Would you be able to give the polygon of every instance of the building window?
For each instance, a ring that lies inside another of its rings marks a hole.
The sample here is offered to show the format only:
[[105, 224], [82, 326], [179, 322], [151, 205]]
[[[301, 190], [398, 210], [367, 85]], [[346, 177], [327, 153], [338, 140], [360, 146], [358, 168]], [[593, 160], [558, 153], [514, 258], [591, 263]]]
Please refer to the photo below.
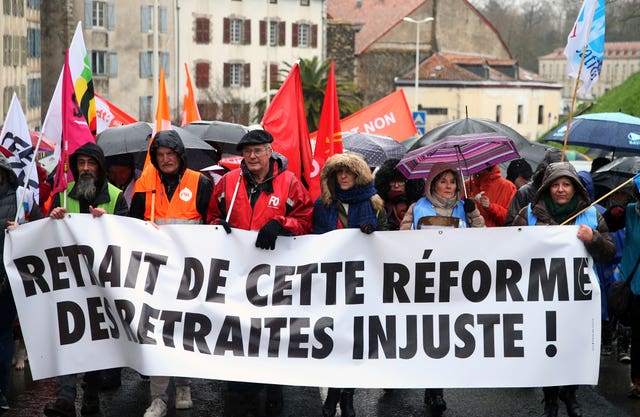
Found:
[[[153, 66], [152, 57], [152, 51], [146, 51], [140, 53], [139, 58], [139, 74], [140, 78], [151, 78], [153, 74], [152, 64]], [[165, 73], [165, 77], [169, 77], [170, 73], [170, 57], [169, 53], [160, 51], [158, 52], [159, 60], [159, 67], [163, 68]]]
[[292, 26], [292, 47], [310, 47], [314, 48], [317, 47], [317, 37], [318, 25], [312, 25], [305, 23], [294, 23]]
[[425, 108], [424, 111], [425, 109], [427, 115], [444, 115], [444, 116], [448, 115], [448, 109], [446, 108]]
[[310, 38], [310, 26], [307, 24], [299, 24], [298, 27], [298, 46], [304, 47], [308, 47], [310, 44], [309, 40]]
[[206, 62], [200, 62], [195, 64], [195, 84], [196, 88], [200, 88], [204, 89], [209, 88], [210, 84], [210, 63]]
[[152, 17], [153, 10], [153, 6], [143, 5], [141, 8], [141, 32], [144, 33], [152, 32], [153, 28], [153, 15]]
[[496, 112], [495, 121], [499, 123], [501, 123], [501, 113], [502, 107], [501, 105], [497, 105], [496, 108]]
[[40, 29], [34, 28], [29, 28], [27, 31], [28, 52], [28, 57], [33, 58], [37, 58], [41, 56]]
[[242, 20], [238, 19], [231, 19], [230, 26], [230, 43], [234, 44], [238, 44], [242, 43]]
[[12, 88], [14, 87], [5, 87], [3, 91], [3, 108], [4, 110], [3, 115], [3, 119], [6, 119], [6, 117], [12, 98], [14, 89]]
[[206, 44], [210, 43], [210, 20], [207, 18], [195, 18], [195, 42], [198, 44]]
[[11, 63], [11, 47], [12, 43], [11, 36], [9, 35], [3, 35], [3, 65], [7, 66], [12, 64]]
[[517, 108], [517, 122], [518, 124], [522, 124], [523, 120], [523, 105], [518, 105]]
[[300, 5], [303, 6], [308, 6], [310, 5], [310, 1], [308, 0], [300, 0]]
[[27, 0], [27, 6], [32, 9], [40, 9], [40, 0]]
[[274, 21], [269, 21], [269, 44], [270, 46], [274, 46], [278, 45], [278, 22]]
[[543, 124], [544, 122], [544, 107], [543, 105], [539, 105], [538, 108], [538, 124]]
[[91, 67], [93, 75], [102, 76], [107, 75], [106, 56], [107, 55], [106, 51], [91, 51]]
[[92, 25], [94, 27], [106, 27], [106, 17], [107, 7], [106, 2], [100, 1], [93, 1]]
[[223, 86], [226, 87], [250, 87], [250, 80], [251, 76], [250, 71], [250, 63], [224, 63]]
[[241, 85], [242, 73], [242, 64], [231, 64], [230, 69], [230, 86], [234, 87], [238, 87]]
[[28, 88], [27, 94], [28, 93], [27, 107], [31, 109], [39, 107], [41, 102], [41, 78], [35, 78], [33, 79], [28, 79], [27, 90]]
[[223, 44], [240, 44], [247, 45], [251, 43], [251, 22], [249, 19], [231, 18], [223, 18]]

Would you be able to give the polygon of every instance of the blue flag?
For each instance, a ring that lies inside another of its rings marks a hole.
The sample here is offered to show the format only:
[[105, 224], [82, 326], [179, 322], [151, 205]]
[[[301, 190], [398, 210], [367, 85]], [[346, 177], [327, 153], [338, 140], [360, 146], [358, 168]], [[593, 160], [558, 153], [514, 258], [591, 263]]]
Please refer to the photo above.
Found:
[[634, 176], [634, 180], [635, 184], [638, 189], [639, 192], [640, 190], [640, 173], [639, 173]]

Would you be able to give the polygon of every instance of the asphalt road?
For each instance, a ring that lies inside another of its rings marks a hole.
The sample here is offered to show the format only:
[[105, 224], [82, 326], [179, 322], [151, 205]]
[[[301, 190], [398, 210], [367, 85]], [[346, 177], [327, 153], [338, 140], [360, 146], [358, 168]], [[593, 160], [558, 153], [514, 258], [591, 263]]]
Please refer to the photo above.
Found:
[[[542, 394], [539, 388], [520, 388], [516, 389], [454, 389], [444, 390], [449, 409], [445, 412], [444, 417], [470, 417], [540, 416], [542, 409]], [[601, 417], [606, 416], [619, 417], [640, 416], [640, 400], [631, 400], [626, 397], [628, 386], [628, 365], [617, 363], [614, 357], [602, 357], [599, 386], [582, 386], [577, 393], [585, 416]], [[423, 407], [423, 390], [394, 390], [389, 392], [379, 389], [359, 389], [355, 395], [355, 406], [358, 417], [427, 417], [431, 414]], [[226, 383], [220, 381], [194, 380], [192, 386], [193, 409], [179, 412], [173, 408], [173, 392], [170, 393], [168, 417], [234, 416], [245, 404], [239, 403], [228, 396]], [[53, 379], [32, 381], [28, 368], [23, 371], [14, 371], [12, 377], [12, 389], [9, 396], [11, 408], [1, 417], [28, 417], [41, 416], [44, 404], [55, 399], [55, 384]], [[124, 369], [121, 388], [101, 392], [101, 413], [97, 416], [108, 417], [142, 416], [149, 401], [149, 384], [134, 371]], [[324, 391], [315, 387], [284, 387], [285, 407], [281, 416], [286, 417], [320, 417]], [[566, 416], [565, 409], [561, 407], [560, 416]], [[264, 414], [260, 412], [256, 417]]]

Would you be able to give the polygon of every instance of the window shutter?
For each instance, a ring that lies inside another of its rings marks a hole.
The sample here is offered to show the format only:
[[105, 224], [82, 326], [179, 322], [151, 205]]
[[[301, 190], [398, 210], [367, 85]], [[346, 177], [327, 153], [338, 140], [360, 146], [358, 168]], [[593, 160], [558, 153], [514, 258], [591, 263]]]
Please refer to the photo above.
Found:
[[276, 64], [269, 64], [270, 68], [269, 70], [270, 78], [272, 83], [277, 82], [278, 78], [278, 65]]
[[24, 36], [20, 38], [21, 42], [21, 64], [22, 66], [26, 66], [27, 62], [27, 51], [28, 47], [27, 38], [28, 37]]
[[110, 30], [114, 30], [115, 28], [115, 5], [112, 3], [107, 3], [107, 29]]
[[251, 85], [251, 80], [250, 63], [246, 63], [243, 67], [244, 87], [250, 87]]
[[316, 48], [317, 48], [318, 34], [318, 25], [315, 24], [311, 26], [311, 47]]
[[85, 15], [84, 28], [88, 29], [92, 28], [93, 10], [93, 1], [91, 0], [85, 0]]
[[230, 19], [228, 18], [224, 18], [223, 21], [223, 44], [229, 44], [230, 42]]
[[247, 18], [244, 22], [244, 35], [243, 44], [248, 45], [252, 44], [251, 43], [251, 20]]
[[284, 22], [278, 22], [278, 27], [279, 31], [278, 38], [278, 44], [279, 46], [283, 46], [285, 45], [286, 35], [286, 23]]
[[109, 52], [108, 55], [108, 75], [111, 77], [117, 77], [118, 73], [118, 56], [117, 52]]
[[152, 52], [140, 52], [140, 78], [147, 78], [151, 77], [152, 73]]
[[210, 64], [207, 62], [201, 62], [196, 64], [195, 73], [196, 71], [196, 88], [209, 88], [209, 82]]
[[159, 6], [159, 25], [160, 33], [167, 33], [167, 16], [168, 16], [167, 12], [167, 8], [164, 6]]
[[170, 56], [168, 52], [160, 52], [160, 66], [165, 69], [164, 70], [165, 74], [165, 78], [168, 78], [170, 75]]
[[297, 47], [299, 43], [298, 36], [298, 25], [297, 23], [293, 23], [292, 26], [292, 47]]
[[151, 31], [151, 6], [147, 6], [143, 5], [142, 7], [141, 5], [141, 31], [142, 33], [146, 33]]
[[264, 20], [260, 20], [259, 23], [259, 44], [262, 45], [266, 45], [267, 39], [267, 22]]
[[229, 87], [230, 85], [230, 68], [231, 64], [227, 63], [224, 63], [223, 66], [223, 86], [225, 87]]

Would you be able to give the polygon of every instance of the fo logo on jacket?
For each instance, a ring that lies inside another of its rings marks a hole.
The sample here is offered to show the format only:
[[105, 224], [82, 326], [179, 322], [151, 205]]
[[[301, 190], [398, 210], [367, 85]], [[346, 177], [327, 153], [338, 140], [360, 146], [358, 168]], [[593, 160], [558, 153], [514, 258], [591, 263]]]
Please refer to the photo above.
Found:
[[179, 192], [179, 198], [183, 201], [187, 202], [191, 200], [193, 196], [193, 195], [192, 191], [188, 188], [185, 188]]
[[280, 200], [280, 198], [276, 196], [270, 196], [268, 203], [268, 207], [271, 208], [278, 208]]

